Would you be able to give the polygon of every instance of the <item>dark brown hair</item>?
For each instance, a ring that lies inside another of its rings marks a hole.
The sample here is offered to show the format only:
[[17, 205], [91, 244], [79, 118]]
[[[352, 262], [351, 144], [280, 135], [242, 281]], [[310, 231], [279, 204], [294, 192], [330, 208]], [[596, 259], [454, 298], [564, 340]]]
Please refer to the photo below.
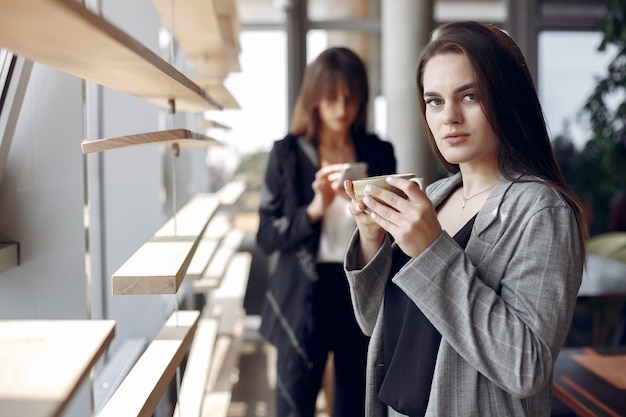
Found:
[[[418, 100], [425, 120], [426, 105], [423, 99], [423, 77], [424, 69], [429, 60], [438, 54], [449, 53], [465, 54], [472, 66], [482, 109], [499, 140], [497, 160], [500, 170], [507, 179], [514, 181], [517, 174], [524, 174], [536, 177], [552, 186], [562, 194], [574, 211], [583, 239], [588, 235], [587, 220], [584, 208], [576, 195], [564, 179], [549, 138], [543, 113], [533, 81], [521, 50], [511, 37], [495, 26], [474, 22], [456, 22], [443, 25], [435, 30], [431, 40], [422, 52], [418, 62], [417, 75]], [[432, 149], [443, 167], [450, 172], [458, 172], [459, 166], [446, 161], [437, 148], [432, 133], [428, 131]]]
[[358, 103], [358, 111], [350, 131], [360, 133], [365, 131], [367, 122], [367, 106], [369, 98], [369, 89], [366, 69], [361, 59], [350, 49], [343, 47], [333, 47], [324, 51], [306, 68], [300, 92], [296, 103], [292, 120], [290, 133], [297, 135], [302, 135], [310, 140], [318, 135], [321, 122], [318, 111], [320, 101], [325, 98], [335, 98], [337, 94], [337, 88], [340, 82], [344, 82], [350, 93], [351, 99]]

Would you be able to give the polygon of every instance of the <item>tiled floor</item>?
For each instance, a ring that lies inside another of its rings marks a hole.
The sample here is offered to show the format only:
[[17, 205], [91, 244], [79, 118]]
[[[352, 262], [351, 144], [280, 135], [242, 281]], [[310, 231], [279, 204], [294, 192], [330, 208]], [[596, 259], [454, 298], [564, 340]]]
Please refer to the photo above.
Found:
[[[241, 347], [238, 378], [234, 385], [228, 417], [275, 417], [274, 399], [276, 354], [274, 349], [270, 344], [254, 339], [244, 341]], [[325, 405], [324, 396], [320, 393], [317, 417], [328, 417], [324, 410]]]

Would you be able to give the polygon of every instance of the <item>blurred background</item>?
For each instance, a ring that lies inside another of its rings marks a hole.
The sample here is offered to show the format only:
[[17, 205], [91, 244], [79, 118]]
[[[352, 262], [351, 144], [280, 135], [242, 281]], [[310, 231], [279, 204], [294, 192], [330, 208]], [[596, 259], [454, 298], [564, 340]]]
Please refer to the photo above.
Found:
[[[415, 94], [415, 63], [433, 28], [448, 21], [473, 20], [495, 24], [510, 34], [521, 47], [536, 84], [552, 141], [564, 174], [591, 212], [590, 254], [619, 263], [618, 275], [623, 272], [626, 226], [626, 0], [132, 0], [87, 0], [79, 2], [93, 14], [87, 20], [102, 28], [110, 23], [155, 57], [199, 84], [222, 105], [220, 109], [188, 111], [161, 107], [148, 100], [70, 73], [44, 60], [61, 53], [73, 62], [97, 60], [99, 48], [70, 52], [63, 44], [49, 44], [37, 31], [15, 24], [16, 4], [32, 7], [26, 14], [44, 20], [40, 26], [62, 31], [64, 24], [38, 16], [43, 5], [73, 3], [67, 0], [1, 0], [0, 7], [0, 173], [0, 323], [11, 320], [115, 320], [115, 337], [63, 411], [63, 417], [95, 415], [174, 310], [199, 307], [192, 283], [185, 280], [175, 294], [117, 296], [112, 293], [111, 276], [181, 208], [199, 194], [214, 193], [233, 181], [243, 181], [246, 190], [236, 205], [228, 209], [234, 225], [246, 233], [238, 250], [253, 254], [243, 305], [252, 339], [271, 261], [255, 248], [256, 212], [267, 156], [273, 142], [286, 134], [304, 68], [327, 46], [349, 46], [366, 62], [371, 89], [369, 128], [395, 145], [399, 171], [414, 172], [432, 181], [443, 174], [430, 154]], [[624, 345], [626, 273], [610, 297], [594, 298], [581, 294], [567, 346]], [[82, 155], [81, 142], [170, 129], [189, 129], [211, 138], [220, 146], [181, 149], [175, 154], [166, 146], [139, 146]], [[191, 26], [166, 14], [180, 7], [208, 30], [220, 26], [221, 58], [193, 53], [182, 36]], [[177, 394], [175, 381], [159, 402], [155, 416], [171, 415]], [[41, 58], [24, 56], [10, 46], [44, 44]], [[203, 15], [195, 5], [213, 5], [218, 11], [219, 25], [202, 21]], [[271, 388], [271, 380], [265, 375], [252, 386]], [[266, 403], [257, 415], [272, 415]], [[103, 375], [114, 375], [117, 382], [103, 381]], [[128, 77], [132, 82], [136, 69], [128, 67]], [[109, 77], [106, 64], [97, 69]], [[0, 387], [0, 417], [3, 412]]]

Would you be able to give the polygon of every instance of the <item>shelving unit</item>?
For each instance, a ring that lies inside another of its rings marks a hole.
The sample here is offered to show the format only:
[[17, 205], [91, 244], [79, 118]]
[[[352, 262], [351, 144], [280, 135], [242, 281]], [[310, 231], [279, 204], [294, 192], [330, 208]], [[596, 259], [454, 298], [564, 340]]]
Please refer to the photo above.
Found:
[[[181, 111], [200, 112], [240, 107], [222, 83], [229, 72], [239, 71], [239, 28], [232, 0], [153, 0], [161, 16], [163, 26], [170, 28], [196, 70], [197, 82], [179, 71], [151, 50], [75, 0], [0, 0], [0, 46], [25, 58], [123, 93], [138, 97], [175, 113]], [[114, 321], [85, 320], [57, 322], [20, 322], [21, 328], [12, 323], [0, 322], [0, 365], [4, 370], [0, 376], [0, 414], [40, 417], [57, 417], [113, 338]], [[194, 257], [204, 235], [210, 220], [220, 206], [231, 204], [233, 194], [242, 195], [242, 184], [230, 184], [218, 193], [196, 195], [111, 276], [113, 294], [176, 294], [192, 263], [198, 279], [206, 269], [213, 251], [202, 257]], [[199, 311], [176, 311], [166, 322], [160, 333], [148, 346], [99, 415], [151, 415], [169, 386], [193, 339], [199, 316]], [[178, 147], [206, 148], [224, 145], [211, 137], [183, 128], [84, 141], [81, 145], [83, 154], [154, 144]], [[20, 244], [9, 242], [0, 245], [0, 271], [14, 266]], [[176, 27], [169, 27], [172, 17]], [[215, 122], [214, 127], [227, 128]], [[173, 5], [175, 14], [169, 17]]]
[[107, 21], [73, 0], [0, 0], [0, 45], [31, 60], [45, 64], [81, 78], [92, 81], [115, 90], [139, 97], [165, 108], [170, 108], [173, 99], [177, 110], [192, 111], [218, 110], [223, 107], [195, 83], [149, 49]]
[[113, 339], [115, 322], [111, 320], [5, 320], [0, 322], [0, 370], [0, 414], [8, 416], [53, 417], [59, 416], [67, 404], [71, 396]]

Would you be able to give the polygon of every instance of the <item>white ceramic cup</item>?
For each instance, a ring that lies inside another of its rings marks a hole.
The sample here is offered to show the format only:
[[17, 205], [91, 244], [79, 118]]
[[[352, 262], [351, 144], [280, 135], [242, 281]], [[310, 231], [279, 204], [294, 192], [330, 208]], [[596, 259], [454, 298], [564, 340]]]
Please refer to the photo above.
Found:
[[[364, 198], [365, 194], [364, 190], [367, 185], [375, 185], [384, 189], [391, 191], [404, 198], [407, 198], [403, 191], [390, 185], [386, 180], [389, 177], [396, 177], [406, 179], [417, 183], [423, 191], [423, 178], [418, 177], [413, 173], [407, 173], [405, 174], [393, 174], [370, 177], [365, 178], [352, 181], [354, 191], [355, 199], [360, 202]], [[369, 209], [365, 211], [369, 212]]]

